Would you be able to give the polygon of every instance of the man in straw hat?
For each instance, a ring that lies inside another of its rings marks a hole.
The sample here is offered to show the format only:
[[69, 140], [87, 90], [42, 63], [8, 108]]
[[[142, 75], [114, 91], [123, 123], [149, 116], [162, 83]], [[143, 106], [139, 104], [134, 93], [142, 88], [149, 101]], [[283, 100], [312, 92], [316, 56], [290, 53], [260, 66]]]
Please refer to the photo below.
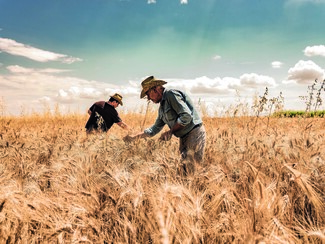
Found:
[[[142, 89], [140, 97], [141, 98], [147, 97], [147, 99], [152, 101], [157, 104], [160, 104], [157, 117], [155, 123], [151, 127], [146, 129], [142, 132], [133, 136], [129, 135], [123, 138], [126, 141], [132, 141], [141, 138], [152, 137], [161, 131], [166, 123], [170, 129], [160, 135], [160, 140], [167, 141], [171, 139], [172, 135], [178, 137], [180, 143], [179, 148], [182, 158], [193, 163], [193, 161], [200, 162], [203, 160], [206, 141], [206, 132], [203, 123], [190, 98], [186, 93], [175, 89], [168, 89], [163, 86], [167, 83], [166, 81], [157, 79], [152, 75], [141, 82]], [[185, 173], [187, 173], [194, 170], [194, 164], [188, 165], [187, 170], [185, 165]]]
[[108, 102], [102, 101], [95, 102], [90, 108], [89, 107], [88, 113], [90, 116], [86, 124], [85, 129], [86, 127], [86, 132], [89, 133], [95, 130], [105, 132], [109, 130], [114, 123], [117, 123], [121, 128], [129, 130], [129, 126], [123, 122], [121, 118], [120, 118], [116, 109], [119, 105], [123, 106], [122, 97], [120, 94], [116, 93], [112, 96], [111, 96]]

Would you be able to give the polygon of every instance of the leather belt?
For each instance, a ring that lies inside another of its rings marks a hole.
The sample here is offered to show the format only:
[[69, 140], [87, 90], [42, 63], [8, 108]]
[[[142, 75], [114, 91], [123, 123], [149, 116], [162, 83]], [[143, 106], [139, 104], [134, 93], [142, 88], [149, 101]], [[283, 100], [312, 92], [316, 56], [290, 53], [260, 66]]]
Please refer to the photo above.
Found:
[[191, 131], [195, 129], [196, 128], [198, 128], [202, 126], [202, 123], [198, 123], [200, 124], [195, 125], [192, 129]]

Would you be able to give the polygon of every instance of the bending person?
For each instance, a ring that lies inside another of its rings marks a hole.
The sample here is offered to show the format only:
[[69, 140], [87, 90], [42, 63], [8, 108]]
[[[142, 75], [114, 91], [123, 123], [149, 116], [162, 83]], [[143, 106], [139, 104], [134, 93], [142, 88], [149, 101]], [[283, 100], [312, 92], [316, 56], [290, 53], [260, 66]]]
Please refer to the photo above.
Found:
[[[123, 138], [126, 141], [133, 141], [137, 139], [155, 136], [158, 133], [163, 129], [164, 125], [168, 124], [169, 130], [161, 134], [159, 140], [169, 141], [173, 135], [179, 138], [179, 149], [183, 159], [190, 159], [189, 161], [203, 162], [206, 140], [206, 132], [203, 123], [190, 98], [186, 93], [175, 89], [168, 89], [164, 87], [167, 82], [163, 80], [157, 80], [154, 76], [150, 76], [141, 82], [142, 89], [140, 97], [141, 98], [147, 97], [147, 99], [152, 101], [157, 104], [160, 104], [157, 117], [155, 123], [151, 127], [146, 129], [142, 132], [132, 136], [129, 135]], [[187, 171], [193, 171], [192, 165]]]
[[112, 126], [115, 123], [121, 127], [121, 128], [129, 130], [129, 126], [123, 122], [118, 113], [116, 109], [119, 105], [123, 106], [122, 97], [120, 94], [116, 93], [110, 97], [109, 101], [105, 102], [106, 101], [100, 101], [96, 102], [88, 109], [88, 113], [90, 116], [85, 126], [87, 134], [93, 131], [98, 131], [107, 132]]

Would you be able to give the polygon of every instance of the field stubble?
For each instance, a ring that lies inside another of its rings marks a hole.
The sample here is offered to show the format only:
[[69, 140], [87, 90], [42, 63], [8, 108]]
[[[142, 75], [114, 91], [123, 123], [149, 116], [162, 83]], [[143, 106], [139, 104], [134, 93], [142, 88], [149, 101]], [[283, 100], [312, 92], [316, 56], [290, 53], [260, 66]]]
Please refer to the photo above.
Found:
[[[126, 132], [115, 126], [106, 134], [85, 134], [84, 125], [88, 117], [79, 115], [0, 117], [0, 243], [201, 243], [223, 243], [227, 242], [244, 243], [325, 243], [325, 219], [324, 202], [325, 198], [324, 133], [325, 123], [323, 119], [281, 118], [261, 118], [256, 122], [255, 117], [221, 118], [203, 118], [208, 136], [204, 164], [198, 165], [195, 174], [185, 178], [178, 172], [182, 165], [178, 151], [178, 140], [174, 138], [168, 142], [158, 142], [157, 138], [145, 139], [132, 143], [125, 143], [122, 139]], [[138, 114], [122, 115], [127, 124], [139, 131], [145, 118]], [[151, 114], [146, 119], [146, 127], [154, 122], [155, 115]]]

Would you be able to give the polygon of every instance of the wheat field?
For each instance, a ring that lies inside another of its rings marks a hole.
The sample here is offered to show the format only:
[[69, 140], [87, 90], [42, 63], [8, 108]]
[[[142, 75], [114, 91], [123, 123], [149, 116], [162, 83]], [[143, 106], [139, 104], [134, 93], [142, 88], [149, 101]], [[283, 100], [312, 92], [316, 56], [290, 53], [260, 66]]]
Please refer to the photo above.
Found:
[[[178, 138], [165, 142], [159, 142], [156, 137], [126, 144], [122, 139], [128, 133], [115, 125], [107, 134], [97, 133], [86, 135], [84, 127], [87, 120], [87, 115], [34, 114], [17, 117], [0, 116], [0, 243], [209, 243], [325, 243], [325, 213], [324, 209], [325, 191], [325, 146], [324, 142], [325, 124], [324, 119], [314, 118], [225, 117], [221, 118], [202, 117], [208, 134], [204, 164], [196, 165], [195, 173], [186, 177], [181, 174], [182, 163], [178, 151]], [[121, 114], [122, 119], [136, 131], [153, 124], [156, 114], [151, 111], [146, 118], [140, 114]]]

